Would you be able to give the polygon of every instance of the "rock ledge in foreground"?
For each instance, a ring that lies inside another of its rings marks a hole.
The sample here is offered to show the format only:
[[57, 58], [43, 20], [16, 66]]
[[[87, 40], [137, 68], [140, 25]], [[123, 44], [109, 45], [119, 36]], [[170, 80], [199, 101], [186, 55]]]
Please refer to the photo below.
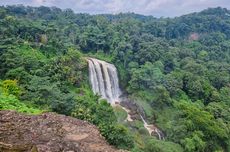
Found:
[[15, 112], [16, 111], [0, 111], [0, 151], [7, 152], [119, 152], [119, 151], [108, 145], [95, 126], [87, 122], [70, 117], [53, 113], [46, 113], [39, 115], [27, 115]]

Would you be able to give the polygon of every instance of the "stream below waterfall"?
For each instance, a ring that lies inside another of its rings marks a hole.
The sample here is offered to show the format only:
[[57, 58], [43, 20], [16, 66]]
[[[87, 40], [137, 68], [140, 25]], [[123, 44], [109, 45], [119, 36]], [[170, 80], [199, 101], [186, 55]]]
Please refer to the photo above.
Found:
[[[160, 130], [155, 126], [154, 125], [150, 125], [146, 122], [142, 116], [143, 115], [140, 115], [141, 119], [144, 124], [144, 126], [148, 132], [151, 137], [152, 133], [156, 133], [158, 137], [159, 140], [164, 140], [164, 136], [162, 136], [162, 134]], [[120, 106], [125, 112], [126, 110], [127, 116], [127, 117], [125, 121], [131, 122], [134, 121], [129, 113], [130, 113], [130, 110], [124, 107], [119, 104], [120, 105], [116, 105], [116, 106]]]
[[141, 118], [144, 123], [144, 127], [148, 130], [149, 134], [152, 135], [152, 133], [156, 133], [158, 137], [159, 140], [164, 140], [164, 136], [160, 135], [162, 134], [160, 130], [156, 127], [153, 125], [151, 125], [147, 124], [147, 123], [143, 118], [140, 114], [140, 116]]
[[125, 112], [126, 110], [127, 116], [127, 117], [125, 121], [129, 121], [130, 122], [134, 121], [131, 117], [130, 113], [129, 115], [130, 111], [130, 110], [120, 105], [119, 105]]
[[[89, 77], [92, 89], [95, 94], [101, 95], [101, 98], [106, 99], [113, 106], [120, 106], [123, 110], [127, 112], [127, 117], [125, 121], [131, 122], [135, 120], [131, 117], [130, 113], [131, 111], [125, 107], [120, 104], [121, 99], [120, 98], [120, 97], [122, 93], [119, 87], [119, 81], [116, 67], [112, 64], [93, 58], [87, 58], [89, 69]], [[160, 140], [164, 139], [162, 133], [157, 127], [152, 124], [147, 124], [147, 123], [142, 116], [143, 115], [140, 115], [141, 119], [144, 124], [144, 126], [148, 132], [151, 137], [154, 133], [158, 136], [159, 141]]]

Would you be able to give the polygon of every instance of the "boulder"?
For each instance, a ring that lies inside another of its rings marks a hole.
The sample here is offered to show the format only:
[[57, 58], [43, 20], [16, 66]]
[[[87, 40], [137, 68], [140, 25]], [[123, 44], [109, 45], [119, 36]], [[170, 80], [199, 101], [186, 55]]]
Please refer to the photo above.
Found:
[[80, 120], [70, 117], [49, 112], [38, 115], [27, 115], [23, 114], [13, 111], [0, 111], [0, 151], [7, 152], [119, 152], [120, 151], [109, 145], [101, 135], [96, 126], [93, 125], [85, 121]]

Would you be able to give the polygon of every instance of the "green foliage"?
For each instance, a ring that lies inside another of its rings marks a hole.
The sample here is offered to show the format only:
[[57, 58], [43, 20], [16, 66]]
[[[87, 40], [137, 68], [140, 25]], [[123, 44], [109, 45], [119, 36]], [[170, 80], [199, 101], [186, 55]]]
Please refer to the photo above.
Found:
[[132, 137], [132, 136], [128, 135], [130, 134], [128, 130], [124, 126], [120, 125], [109, 125], [106, 123], [104, 124], [100, 124], [99, 127], [100, 130], [102, 135], [105, 137], [110, 144], [114, 145], [119, 148], [128, 149], [133, 148], [134, 144]]
[[14, 110], [25, 113], [34, 114], [38, 114], [42, 112], [38, 109], [31, 107], [30, 107], [25, 104], [21, 102], [13, 95], [7, 95], [1, 94], [0, 97], [0, 110]]
[[153, 89], [156, 85], [160, 84], [163, 77], [163, 75], [160, 69], [155, 67], [152, 63], [148, 62], [146, 64], [142, 66], [138, 69], [132, 71], [131, 75], [131, 79], [129, 83], [130, 86], [129, 87], [130, 92], [133, 92], [133, 90]]
[[[215, 119], [213, 115], [210, 113], [206, 111], [199, 105], [198, 104], [184, 101], [179, 101], [181, 102], [176, 103], [176, 107], [177, 107], [181, 110], [179, 115], [177, 119], [175, 120], [174, 125], [176, 126], [174, 132], [175, 132], [173, 137], [175, 141], [177, 140], [181, 142], [181, 143], [187, 151], [215, 151], [218, 146], [213, 145], [213, 143], [217, 143], [221, 142], [221, 143], [226, 145], [227, 147], [227, 143], [223, 142], [224, 141], [229, 138], [228, 133], [229, 135], [229, 129], [227, 129], [227, 124], [224, 123], [219, 121], [219, 119]], [[177, 139], [177, 137], [180, 137], [180, 139]]]
[[146, 152], [183, 152], [183, 150], [181, 146], [177, 144], [170, 142], [165, 142], [153, 139], [150, 139], [147, 143], [144, 150]]
[[71, 114], [71, 116], [84, 120], [86, 120], [98, 126], [101, 133], [106, 139], [109, 143], [119, 148], [126, 149], [131, 149], [134, 145], [133, 138], [130, 134], [127, 128], [122, 125], [118, 125], [117, 123], [117, 119], [113, 109], [110, 105], [106, 100], [100, 100], [98, 96], [93, 95], [92, 91], [91, 91], [87, 89], [82, 89], [84, 90], [79, 90], [82, 94], [76, 98], [76, 104], [74, 109]]
[[182, 144], [185, 148], [185, 150], [189, 152], [196, 151], [204, 151], [206, 145], [204, 144], [207, 144], [203, 141], [202, 137], [203, 139], [204, 136], [202, 132], [196, 132], [192, 133], [192, 134], [190, 138], [184, 138], [186, 139], [182, 140]]
[[149, 135], [149, 132], [145, 129], [147, 128], [141, 127], [138, 131], [140, 134], [148, 136], [146, 135]]
[[58, 57], [52, 60], [50, 64], [46, 66], [45, 70], [49, 71], [48, 72], [48, 76], [52, 77], [52, 81], [63, 81], [71, 85], [76, 85], [80, 86], [80, 85], [82, 81], [86, 81], [86, 78], [84, 77], [87, 66], [86, 61], [82, 56], [80, 52], [76, 50], [72, 49], [68, 49], [68, 50], [65, 55], [61, 56]]
[[150, 100], [151, 102], [152, 97], [152, 93], [146, 92], [147, 91], [143, 92], [141, 91], [136, 95], [132, 95], [134, 96], [130, 97], [139, 107], [143, 108], [144, 111], [147, 117], [152, 117], [153, 115], [153, 110], [149, 103]]
[[17, 98], [20, 94], [20, 90], [17, 84], [17, 81], [15, 80], [6, 80], [2, 82], [0, 86], [0, 110], [15, 110], [21, 112], [32, 114], [38, 114], [42, 112], [39, 109], [31, 107], [22, 102]]
[[223, 87], [220, 91], [220, 95], [221, 101], [225, 102], [227, 105], [230, 105], [230, 87]]
[[63, 92], [61, 89], [63, 88], [60, 88], [58, 83], [52, 83], [49, 79], [49, 77], [43, 77], [33, 76], [31, 80], [28, 84], [28, 86], [26, 92], [22, 97], [22, 99], [31, 101], [32, 102], [35, 104], [40, 106], [46, 109], [50, 109], [56, 112], [63, 114], [70, 115], [71, 112], [74, 107], [74, 95], [68, 92]]
[[[115, 109], [115, 115], [111, 106], [104, 101], [100, 101], [98, 96], [93, 95], [89, 88], [87, 63], [84, 57], [90, 56], [107, 61], [116, 65], [119, 74], [120, 86], [128, 95], [134, 101], [142, 108], [150, 122], [154, 122], [165, 133], [167, 142], [152, 140], [144, 144], [145, 132], [140, 122], [127, 123], [132, 129], [137, 131], [135, 135], [135, 146], [134, 151], [182, 151], [178, 144], [182, 146], [184, 151], [230, 151], [229, 127], [230, 85], [230, 29], [229, 10], [222, 8], [214, 8], [205, 10], [199, 13], [194, 13], [175, 18], [157, 18], [130, 13], [113, 15], [98, 15], [76, 14], [71, 10], [63, 10], [56, 8], [40, 7], [36, 8], [20, 6], [8, 6], [0, 8], [0, 79], [4, 80], [0, 86], [1, 108], [6, 109], [14, 109], [19, 111], [32, 112], [38, 108], [53, 111], [89, 121], [100, 127], [102, 133], [111, 144], [127, 149], [133, 147], [132, 139], [126, 129], [118, 125], [116, 115], [121, 122], [126, 115], [123, 110]], [[30, 109], [29, 105], [33, 105]]]
[[114, 109], [114, 112], [117, 118], [117, 121], [120, 123], [124, 122], [127, 117], [127, 112], [120, 107], [118, 106], [116, 106], [112, 109]]
[[2, 88], [2, 90], [6, 95], [10, 95], [10, 94], [14, 95], [18, 97], [21, 93], [21, 91], [18, 85], [17, 84], [17, 80], [6, 80], [4, 81], [0, 84]]

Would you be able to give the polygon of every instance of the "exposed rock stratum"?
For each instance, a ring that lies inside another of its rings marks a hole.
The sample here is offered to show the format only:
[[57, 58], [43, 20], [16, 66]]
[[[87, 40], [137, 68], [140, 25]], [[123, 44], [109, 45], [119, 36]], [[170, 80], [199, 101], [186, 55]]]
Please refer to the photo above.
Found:
[[120, 150], [117, 150], [108, 144], [105, 140], [100, 134], [97, 127], [87, 122], [70, 117], [53, 113], [44, 113], [40, 115], [27, 115], [15, 112], [16, 111], [0, 111], [0, 151], [7, 152], [120, 152]]

